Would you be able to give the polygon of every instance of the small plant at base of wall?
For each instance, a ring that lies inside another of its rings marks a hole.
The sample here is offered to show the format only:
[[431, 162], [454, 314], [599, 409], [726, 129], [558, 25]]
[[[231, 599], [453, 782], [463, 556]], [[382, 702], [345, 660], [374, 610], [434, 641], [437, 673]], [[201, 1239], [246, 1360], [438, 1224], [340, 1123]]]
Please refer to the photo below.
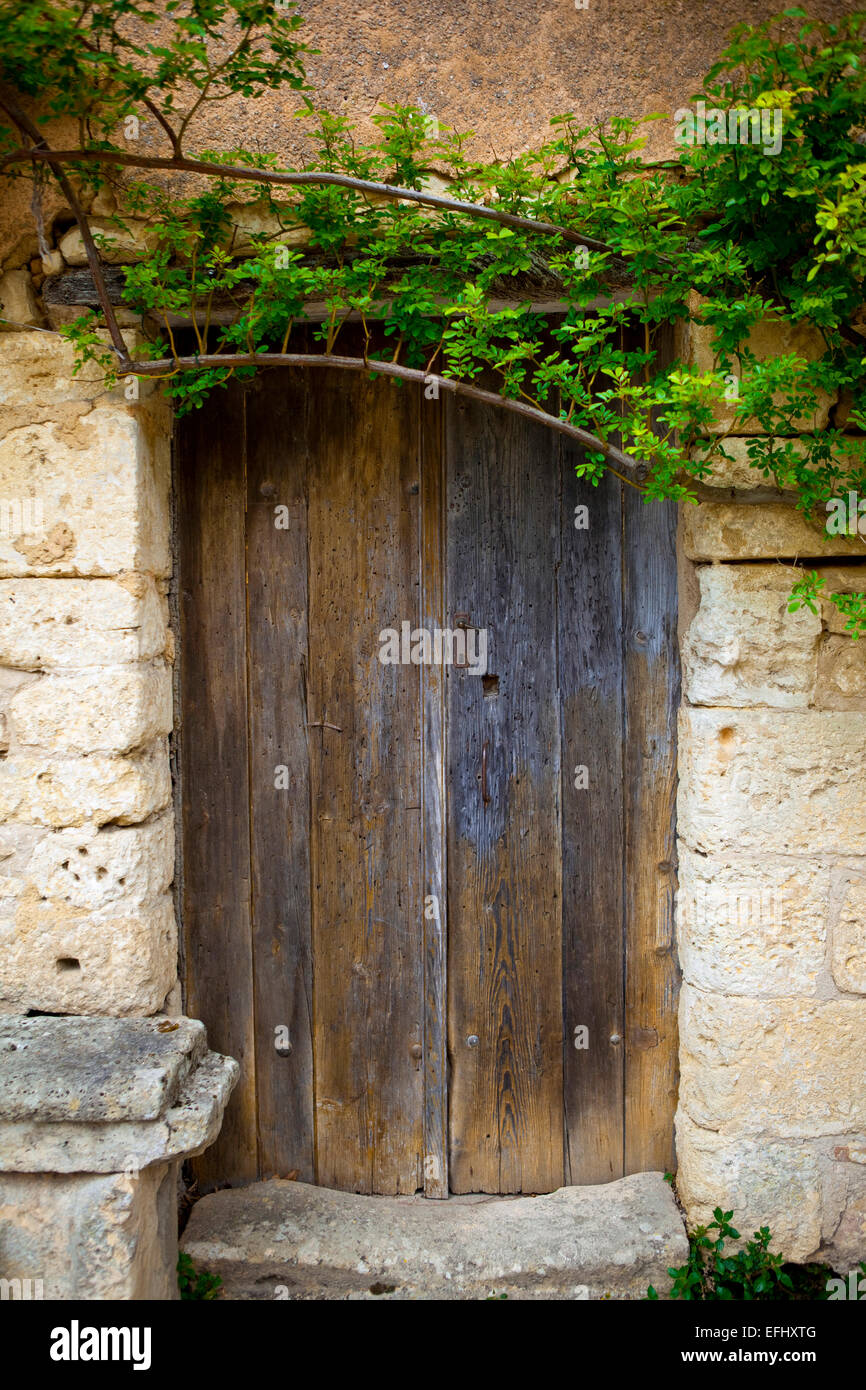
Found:
[[[732, 1226], [733, 1212], [716, 1207], [713, 1214], [714, 1220], [707, 1225], [698, 1225], [689, 1235], [689, 1257], [685, 1265], [667, 1270], [673, 1282], [668, 1297], [685, 1301], [826, 1301], [830, 1299], [830, 1282], [838, 1283], [831, 1268], [823, 1264], [787, 1265], [781, 1254], [770, 1250], [772, 1236], [768, 1227], [761, 1227], [741, 1249], [732, 1254], [724, 1254], [725, 1242], [740, 1240], [740, 1233]], [[659, 1293], [650, 1285], [646, 1294], [649, 1301], [659, 1301]], [[866, 1275], [866, 1263], [860, 1263], [860, 1271]]]
[[204, 1271], [196, 1271], [190, 1256], [181, 1251], [177, 1262], [178, 1285], [181, 1301], [212, 1301], [217, 1299], [222, 1286], [221, 1276]]

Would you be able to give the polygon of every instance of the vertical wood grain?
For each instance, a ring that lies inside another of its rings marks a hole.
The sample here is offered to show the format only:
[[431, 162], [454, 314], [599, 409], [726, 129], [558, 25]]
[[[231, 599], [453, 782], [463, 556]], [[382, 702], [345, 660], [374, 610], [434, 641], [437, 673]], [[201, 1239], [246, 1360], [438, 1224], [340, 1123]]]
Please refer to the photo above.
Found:
[[[445, 753], [445, 674], [443, 666], [434, 664], [421, 667], [422, 741], [423, 868], [425, 903], [423, 922], [424, 962], [424, 1193], [433, 1199], [449, 1196], [448, 1150], [447, 959], [447, 851], [446, 834], [447, 800]], [[430, 632], [445, 626], [443, 409], [440, 403], [417, 392], [419, 419], [421, 511], [421, 624]]]
[[247, 548], [248, 660], [253, 951], [255, 990], [256, 1063], [260, 1168], [263, 1178], [295, 1172], [301, 1181], [314, 1181], [313, 1093], [309, 849], [309, 767], [306, 720], [307, 610], [306, 412], [309, 380], [300, 370], [261, 375], [247, 394]]
[[244, 528], [243, 392], [238, 387], [219, 394], [216, 410], [195, 411], [183, 419], [178, 430], [177, 451], [182, 728], [181, 757], [183, 831], [185, 843], [182, 907], [186, 946], [186, 1010], [206, 1024], [210, 1046], [239, 1060], [242, 1075], [231, 1097], [218, 1140], [193, 1162], [201, 1191], [220, 1183], [242, 1184], [258, 1177], [253, 968], [251, 939]]
[[622, 1176], [623, 1159], [624, 1011], [623, 864], [623, 699], [621, 483], [609, 472], [596, 488], [577, 479], [574, 466], [581, 456], [575, 446], [562, 447], [562, 561], [559, 573], [559, 666], [563, 737], [563, 982], [565, 1029], [564, 1074], [567, 1182], [576, 1184], [607, 1182]]
[[[555, 569], [559, 542], [558, 450], [547, 432], [468, 403], [447, 402], [448, 625], [465, 611], [471, 626], [489, 631], [488, 681], [452, 666], [447, 673], [448, 700], [449, 1038], [451, 1057], [451, 1170], [453, 1191], [546, 1191], [561, 1185], [563, 1174], [562, 1077], [562, 947], [560, 887], [560, 740], [556, 671]], [[489, 803], [483, 801], [481, 777], [486, 744]]]
[[310, 415], [309, 560], [310, 725], [317, 1170], [321, 1185], [371, 1192], [414, 1193], [423, 1183], [423, 991], [420, 742], [420, 685], [418, 666], [381, 664], [379, 631], [419, 620], [420, 596], [417, 410], [412, 391], [337, 374], [320, 377]]
[[676, 720], [681, 695], [677, 635], [676, 503], [644, 501], [633, 489], [626, 489], [624, 519], [625, 727], [626, 737], [625, 788], [626, 874], [625, 1173], [674, 1167], [673, 1125], [678, 1079], [677, 1003], [679, 980], [674, 933], [676, 878], [675, 824], [677, 769]]

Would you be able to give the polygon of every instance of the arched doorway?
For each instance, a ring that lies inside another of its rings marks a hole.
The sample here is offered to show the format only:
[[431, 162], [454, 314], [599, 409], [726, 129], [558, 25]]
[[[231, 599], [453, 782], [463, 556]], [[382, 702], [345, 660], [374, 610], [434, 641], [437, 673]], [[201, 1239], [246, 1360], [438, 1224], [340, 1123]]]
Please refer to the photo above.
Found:
[[673, 814], [677, 688], [674, 506], [649, 505], [610, 474], [597, 489], [575, 478], [576, 446], [539, 426], [471, 402], [429, 399], [421, 388], [325, 371], [279, 370], [219, 393], [180, 425], [177, 451], [183, 831], [182, 908], [188, 1012], [206, 1022], [211, 1045], [240, 1059], [243, 1074], [218, 1141], [198, 1162], [201, 1187], [280, 1175], [361, 1192], [536, 1192], [670, 1165], [676, 1080]]

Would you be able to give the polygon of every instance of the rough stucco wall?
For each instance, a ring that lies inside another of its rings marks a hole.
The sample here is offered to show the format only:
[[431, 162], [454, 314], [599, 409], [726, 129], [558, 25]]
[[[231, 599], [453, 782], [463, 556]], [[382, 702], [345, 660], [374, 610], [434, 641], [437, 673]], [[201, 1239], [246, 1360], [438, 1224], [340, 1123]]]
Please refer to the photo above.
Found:
[[[307, 58], [306, 67], [318, 103], [350, 117], [363, 140], [376, 134], [369, 118], [383, 102], [416, 103], [444, 124], [476, 134], [473, 150], [481, 158], [506, 158], [550, 138], [550, 117], [569, 111], [587, 123], [613, 116], [671, 112], [690, 101], [736, 22], [761, 22], [785, 6], [772, 0], [737, 0], [721, 8], [714, 0], [660, 0], [649, 7], [638, 0], [587, 0], [587, 8], [578, 10], [573, 0], [524, 0], [519, 6], [498, 0], [388, 0], [358, 6], [350, 0], [299, 0], [298, 11], [305, 17], [302, 40], [320, 52]], [[198, 148], [243, 146], [274, 151], [287, 160], [298, 160], [305, 148], [301, 127], [292, 114], [301, 104], [287, 91], [222, 103], [202, 121], [192, 144]], [[15, 268], [37, 253], [36, 237], [30, 232], [27, 196], [18, 187], [5, 195], [0, 212], [0, 269]], [[649, 127], [650, 152], [663, 157], [673, 150], [673, 122], [659, 122]], [[859, 7], [844, 0], [810, 0], [809, 11], [815, 18], [833, 20]], [[162, 153], [164, 138], [153, 118], [142, 119], [140, 151]], [[45, 205], [48, 219], [63, 208], [57, 198]]]
[[[392, 0], [358, 5], [348, 0], [299, 0], [298, 9], [306, 21], [300, 37], [320, 54], [307, 57], [306, 68], [318, 102], [356, 122], [362, 136], [375, 134], [369, 118], [382, 103], [416, 103], [449, 126], [477, 134], [475, 149], [480, 156], [506, 158], [550, 138], [550, 117], [569, 111], [585, 122], [616, 116], [671, 112], [691, 98], [724, 44], [729, 29], [738, 22], [758, 23], [785, 7], [765, 0], [738, 0], [721, 8], [712, 0], [663, 0], [648, 6], [637, 0], [588, 0], [587, 8], [578, 10], [573, 0], [527, 0], [517, 5], [498, 0]], [[287, 96], [269, 93], [260, 100], [225, 104], [208, 128], [224, 145], [243, 143], [298, 154], [303, 146], [295, 124], [286, 119]], [[813, 17], [831, 20], [858, 8], [835, 0], [816, 0], [808, 6]], [[652, 130], [656, 149], [672, 150], [672, 126], [661, 123]]]

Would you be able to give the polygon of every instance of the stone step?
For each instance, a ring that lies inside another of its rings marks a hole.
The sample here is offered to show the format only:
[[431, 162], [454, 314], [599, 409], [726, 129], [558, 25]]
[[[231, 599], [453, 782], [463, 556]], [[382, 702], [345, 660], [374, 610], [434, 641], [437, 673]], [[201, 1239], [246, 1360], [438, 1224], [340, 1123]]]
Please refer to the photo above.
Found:
[[357, 1195], [280, 1179], [210, 1194], [194, 1205], [181, 1245], [197, 1268], [221, 1275], [224, 1297], [230, 1300], [296, 1299], [480, 1300], [505, 1296], [512, 1299], [633, 1299], [645, 1297], [649, 1283], [662, 1294], [669, 1287], [668, 1267], [685, 1262], [687, 1245], [683, 1221], [670, 1188], [660, 1173], [641, 1173], [604, 1185], [566, 1188], [536, 1197], [455, 1197], [445, 1200]]

